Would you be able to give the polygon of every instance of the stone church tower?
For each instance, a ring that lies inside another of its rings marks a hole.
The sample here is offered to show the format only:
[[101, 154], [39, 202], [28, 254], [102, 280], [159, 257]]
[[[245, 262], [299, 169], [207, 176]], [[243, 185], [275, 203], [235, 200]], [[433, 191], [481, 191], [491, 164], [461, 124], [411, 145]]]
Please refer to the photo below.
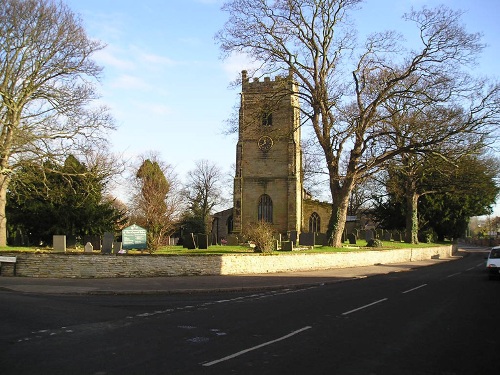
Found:
[[234, 182], [234, 199], [232, 233], [242, 233], [248, 225], [263, 220], [271, 223], [276, 232], [285, 233], [292, 231], [300, 232], [302, 225], [302, 157], [300, 141], [300, 119], [298, 93], [298, 88], [291, 77], [277, 77], [274, 81], [267, 77], [262, 81], [256, 78], [251, 81], [247, 76], [247, 71], [242, 71], [242, 80], [241, 104], [239, 114], [239, 135], [236, 153], [236, 168]]

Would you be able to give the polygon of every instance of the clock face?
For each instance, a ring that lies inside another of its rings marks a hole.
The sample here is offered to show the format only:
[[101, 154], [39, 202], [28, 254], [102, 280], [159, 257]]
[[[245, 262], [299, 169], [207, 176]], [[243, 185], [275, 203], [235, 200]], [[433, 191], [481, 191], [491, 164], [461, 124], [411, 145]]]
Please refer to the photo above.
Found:
[[258, 146], [260, 150], [265, 151], [269, 151], [273, 145], [273, 139], [268, 136], [262, 136], [258, 141]]

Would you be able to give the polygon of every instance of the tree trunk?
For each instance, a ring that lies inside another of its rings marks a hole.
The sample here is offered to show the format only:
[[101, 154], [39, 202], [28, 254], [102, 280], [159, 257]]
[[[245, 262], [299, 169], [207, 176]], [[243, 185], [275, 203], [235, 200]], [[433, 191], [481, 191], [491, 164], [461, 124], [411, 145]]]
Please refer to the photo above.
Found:
[[352, 181], [344, 181], [344, 185], [341, 187], [331, 187], [332, 195], [332, 214], [331, 214], [327, 230], [327, 236], [330, 240], [330, 244], [334, 247], [342, 247], [342, 236], [345, 226], [348, 209], [349, 198], [352, 190], [353, 185]]
[[412, 244], [418, 244], [418, 202], [419, 196], [413, 189], [412, 191], [408, 191], [408, 193], [406, 196], [406, 223], [405, 242]]
[[7, 229], [6, 208], [6, 198], [8, 185], [10, 181], [10, 177], [4, 174], [0, 174], [0, 246], [7, 246]]

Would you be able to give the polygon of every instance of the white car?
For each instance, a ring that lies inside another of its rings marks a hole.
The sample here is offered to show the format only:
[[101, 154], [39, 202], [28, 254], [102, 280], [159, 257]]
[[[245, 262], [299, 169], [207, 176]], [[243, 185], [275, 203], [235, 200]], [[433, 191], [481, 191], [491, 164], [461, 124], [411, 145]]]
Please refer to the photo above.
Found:
[[487, 258], [486, 266], [489, 273], [489, 278], [492, 279], [496, 277], [500, 277], [500, 246], [497, 246], [492, 248]]

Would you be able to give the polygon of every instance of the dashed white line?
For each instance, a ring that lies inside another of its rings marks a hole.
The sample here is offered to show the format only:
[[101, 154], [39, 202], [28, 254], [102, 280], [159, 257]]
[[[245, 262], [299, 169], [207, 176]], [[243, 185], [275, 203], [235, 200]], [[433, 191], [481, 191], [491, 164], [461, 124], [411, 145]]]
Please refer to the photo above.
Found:
[[404, 294], [414, 291], [423, 287], [427, 286], [427, 284], [423, 284], [421, 285], [416, 287], [405, 291], [401, 293]]
[[456, 272], [458, 273], [451, 274], [447, 276], [446, 277], [446, 278], [450, 278], [458, 275], [462, 273], [460, 272]]
[[249, 352], [263, 347], [289, 338], [295, 335], [304, 331], [312, 328], [311, 326], [307, 326], [292, 332], [286, 335], [274, 340], [266, 342], [256, 346], [243, 350], [220, 359], [209, 362], [203, 364], [203, 366], [208, 367], [218, 363], [223, 362], [228, 360], [239, 356]]
[[344, 316], [352, 313], [366, 308], [374, 305], [385, 301], [389, 299], [387, 298], [385, 298], [374, 302], [360, 307], [343, 313], [341, 314], [344, 315]]

